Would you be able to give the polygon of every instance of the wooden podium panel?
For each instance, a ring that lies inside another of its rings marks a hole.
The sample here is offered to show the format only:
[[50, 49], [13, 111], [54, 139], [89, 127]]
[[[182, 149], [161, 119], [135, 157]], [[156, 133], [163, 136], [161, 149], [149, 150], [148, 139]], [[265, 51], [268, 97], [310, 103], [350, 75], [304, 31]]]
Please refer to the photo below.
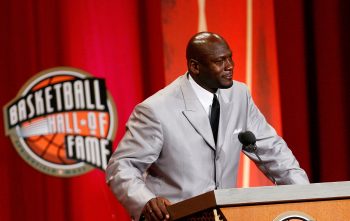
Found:
[[304, 185], [292, 185], [244, 188], [223, 189], [211, 191], [184, 201], [180, 202], [168, 207], [172, 220], [185, 220], [196, 221], [198, 220], [215, 221], [221, 220], [226, 221], [274, 221], [300, 220], [337, 221], [350, 221], [350, 182], [335, 182], [331, 183], [319, 183]]
[[227, 220], [244, 221], [272, 221], [282, 214], [290, 211], [290, 214], [297, 214], [301, 212], [310, 216], [314, 219], [311, 220], [324, 221], [350, 221], [350, 199], [344, 200], [338, 200], [320, 201], [297, 203], [290, 203], [276, 204], [253, 206], [229, 207], [224, 208], [220, 208], [220, 209]]

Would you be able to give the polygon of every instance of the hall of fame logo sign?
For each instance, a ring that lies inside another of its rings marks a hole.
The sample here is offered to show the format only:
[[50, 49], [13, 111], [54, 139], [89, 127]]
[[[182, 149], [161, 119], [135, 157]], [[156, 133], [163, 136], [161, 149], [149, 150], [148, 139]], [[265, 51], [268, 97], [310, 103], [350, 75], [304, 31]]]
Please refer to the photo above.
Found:
[[281, 214], [272, 221], [317, 221], [314, 218], [303, 212], [299, 211], [288, 211]]
[[21, 157], [34, 168], [46, 174], [62, 177], [70, 177], [80, 175], [90, 171], [96, 167], [104, 171], [112, 152], [112, 144], [117, 124], [117, 116], [115, 106], [106, 88], [104, 79], [96, 78], [81, 70], [68, 67], [58, 67], [40, 72], [32, 78], [24, 85], [15, 98], [4, 107], [4, 113], [6, 134], [10, 137], [15, 148]]

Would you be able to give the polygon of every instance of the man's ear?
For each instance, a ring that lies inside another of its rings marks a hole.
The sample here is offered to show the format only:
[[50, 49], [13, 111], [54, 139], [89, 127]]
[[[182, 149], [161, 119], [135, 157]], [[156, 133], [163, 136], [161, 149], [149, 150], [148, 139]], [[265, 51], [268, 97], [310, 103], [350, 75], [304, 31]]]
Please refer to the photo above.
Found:
[[199, 75], [199, 62], [193, 59], [190, 59], [189, 64], [189, 68], [192, 73], [197, 75], [198, 73]]

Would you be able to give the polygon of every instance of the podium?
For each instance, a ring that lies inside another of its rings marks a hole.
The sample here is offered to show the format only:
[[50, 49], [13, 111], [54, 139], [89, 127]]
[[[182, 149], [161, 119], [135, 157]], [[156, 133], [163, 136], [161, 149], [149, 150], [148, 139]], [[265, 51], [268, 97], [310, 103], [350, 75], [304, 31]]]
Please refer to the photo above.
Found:
[[238, 188], [214, 190], [192, 198], [179, 202], [168, 207], [169, 212], [172, 220], [191, 221], [220, 221], [311, 221], [350, 221], [350, 182], [330, 182], [328, 183], [318, 183], [303, 185], [289, 185], [247, 188]]

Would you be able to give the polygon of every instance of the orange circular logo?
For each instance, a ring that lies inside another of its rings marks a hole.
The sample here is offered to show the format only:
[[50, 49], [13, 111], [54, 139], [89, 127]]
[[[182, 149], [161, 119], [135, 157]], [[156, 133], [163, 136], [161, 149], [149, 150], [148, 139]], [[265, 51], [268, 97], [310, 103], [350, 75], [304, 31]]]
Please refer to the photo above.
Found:
[[106, 168], [108, 160], [112, 152], [112, 144], [117, 124], [117, 118], [115, 106], [106, 88], [104, 79], [96, 78], [81, 70], [67, 67], [58, 67], [40, 72], [25, 84], [16, 97], [4, 107], [6, 132], [10, 137], [16, 149], [23, 159], [36, 169], [47, 174], [64, 177], [76, 176], [87, 172], [96, 167], [102, 170]]

